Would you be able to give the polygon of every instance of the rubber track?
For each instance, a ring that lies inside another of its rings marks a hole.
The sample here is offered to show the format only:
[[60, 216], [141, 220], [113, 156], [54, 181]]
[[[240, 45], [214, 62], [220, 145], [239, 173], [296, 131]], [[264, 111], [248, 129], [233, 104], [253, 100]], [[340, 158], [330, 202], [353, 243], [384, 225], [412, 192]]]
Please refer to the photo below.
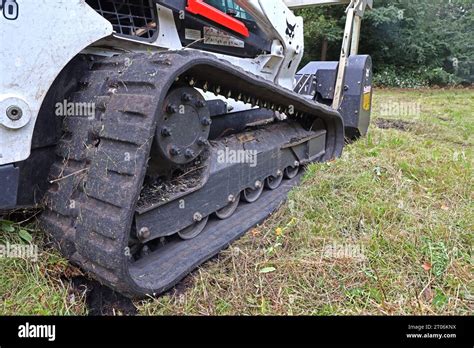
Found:
[[158, 54], [130, 54], [104, 59], [92, 64], [90, 72], [81, 80], [81, 89], [72, 97], [72, 102], [96, 102], [96, 114], [94, 119], [68, 117], [64, 123], [64, 135], [57, 148], [58, 159], [51, 169], [50, 179], [54, 181], [45, 198], [47, 209], [42, 215], [41, 220], [44, 229], [51, 235], [65, 255], [101, 282], [129, 297], [141, 297], [161, 291], [166, 287], [161, 284], [159, 289], [140, 287], [130, 276], [130, 258], [127, 250], [135, 208], [145, 176], [157, 118], [161, 111], [166, 94], [179, 76], [188, 75], [214, 83], [224, 90], [256, 95], [270, 102], [291, 105], [307, 115], [324, 119], [329, 128], [326, 160], [339, 156], [342, 150], [344, 139], [342, 119], [337, 112], [327, 107], [304, 99], [296, 94], [237, 68], [211, 55], [196, 51], [170, 52]]

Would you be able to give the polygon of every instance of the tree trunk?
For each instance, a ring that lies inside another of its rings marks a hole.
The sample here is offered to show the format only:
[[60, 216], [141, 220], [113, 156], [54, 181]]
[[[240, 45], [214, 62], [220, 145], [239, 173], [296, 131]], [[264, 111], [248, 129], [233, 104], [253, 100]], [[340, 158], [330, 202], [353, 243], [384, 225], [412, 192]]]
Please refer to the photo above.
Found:
[[324, 38], [322, 44], [321, 57], [321, 61], [326, 61], [327, 59], [328, 46], [328, 42], [327, 38]]

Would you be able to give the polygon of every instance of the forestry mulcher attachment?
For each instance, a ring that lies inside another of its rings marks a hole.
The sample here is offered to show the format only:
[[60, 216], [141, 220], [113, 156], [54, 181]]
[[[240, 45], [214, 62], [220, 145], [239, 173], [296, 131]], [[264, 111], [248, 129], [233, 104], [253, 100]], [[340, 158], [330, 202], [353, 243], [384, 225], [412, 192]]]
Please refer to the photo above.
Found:
[[[40, 1], [2, 0], [0, 19], [2, 35], [0, 55], [0, 209], [4, 212], [23, 207], [45, 206], [40, 221], [44, 229], [66, 257], [102, 283], [130, 297], [142, 297], [161, 293], [172, 287], [191, 271], [224, 248], [274, 211], [298, 181], [300, 169], [309, 163], [332, 160], [340, 156], [346, 139], [364, 135], [370, 122], [372, 69], [370, 57], [357, 54], [361, 19], [372, 0], [251, 0], [247, 1], [201, 0], [62, 0]], [[340, 62], [313, 62], [298, 71], [304, 50], [303, 19], [294, 15], [293, 8], [346, 2], [348, 16]]]

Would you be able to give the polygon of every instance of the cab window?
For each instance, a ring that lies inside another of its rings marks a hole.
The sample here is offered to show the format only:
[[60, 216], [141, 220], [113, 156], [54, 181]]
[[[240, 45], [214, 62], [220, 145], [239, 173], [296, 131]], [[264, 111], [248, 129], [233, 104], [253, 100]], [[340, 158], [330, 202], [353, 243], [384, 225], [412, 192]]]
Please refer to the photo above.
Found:
[[220, 10], [225, 13], [244, 20], [252, 20], [252, 17], [244, 10], [239, 6], [236, 4], [234, 0], [205, 0], [204, 2]]

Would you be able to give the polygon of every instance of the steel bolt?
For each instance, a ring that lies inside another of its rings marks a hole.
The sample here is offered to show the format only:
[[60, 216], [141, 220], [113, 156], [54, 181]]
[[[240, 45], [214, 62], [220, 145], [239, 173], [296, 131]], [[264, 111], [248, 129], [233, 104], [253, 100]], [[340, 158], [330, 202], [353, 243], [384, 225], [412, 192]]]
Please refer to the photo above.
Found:
[[17, 106], [11, 106], [6, 110], [6, 114], [9, 119], [13, 121], [15, 121], [19, 120], [23, 116], [23, 112], [21, 108]]
[[279, 177], [283, 176], [283, 172], [280, 170], [278, 170], [277, 173], [277, 177]]
[[205, 103], [201, 100], [199, 100], [196, 102], [196, 106], [199, 108], [201, 108], [205, 107]]
[[196, 212], [193, 216], [193, 220], [196, 222], [201, 222], [203, 218], [202, 214], [198, 212]]
[[299, 167], [300, 165], [301, 164], [297, 161], [294, 162], [294, 167]]
[[193, 97], [189, 94], [188, 93], [184, 93], [182, 96], [182, 101], [187, 102], [189, 102], [192, 98]]
[[177, 147], [176, 146], [172, 146], [170, 150], [170, 154], [173, 156], [179, 156], [181, 154], [181, 150]]
[[261, 181], [256, 181], [255, 186], [256, 189], [260, 189], [263, 185]]
[[163, 127], [161, 130], [161, 135], [165, 137], [168, 137], [172, 135], [172, 134], [169, 128], [167, 127]]
[[140, 229], [138, 233], [138, 237], [140, 240], [144, 240], [148, 239], [151, 235], [151, 233], [148, 227], [144, 227]]
[[212, 124], [212, 120], [209, 118], [204, 118], [201, 120], [201, 124], [204, 126], [210, 126]]
[[169, 104], [166, 108], [167, 113], [170, 114], [174, 114], [178, 112], [176, 111], [178, 111], [176, 106], [172, 104]]
[[143, 257], [149, 255], [151, 252], [150, 248], [146, 245], [142, 248], [141, 252], [141, 256]]
[[194, 158], [195, 156], [195, 154], [193, 150], [191, 149], [186, 149], [185, 153], [185, 157], [188, 159]]
[[203, 146], [207, 145], [208, 142], [206, 141], [208, 140], [203, 137], [200, 137], [197, 142], [197, 143], [199, 146]]
[[231, 194], [231, 195], [228, 196], [228, 202], [230, 203], [234, 203], [235, 201], [235, 196]]

